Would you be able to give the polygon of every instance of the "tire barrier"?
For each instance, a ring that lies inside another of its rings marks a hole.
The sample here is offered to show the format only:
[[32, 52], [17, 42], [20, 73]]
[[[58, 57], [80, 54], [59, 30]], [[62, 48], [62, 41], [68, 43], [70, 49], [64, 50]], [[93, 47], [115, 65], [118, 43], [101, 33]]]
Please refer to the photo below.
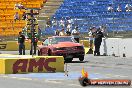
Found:
[[[9, 51], [14, 51], [18, 50], [18, 46], [17, 41], [9, 41], [5, 42], [0, 42], [0, 50]], [[25, 44], [25, 48], [26, 50], [30, 50], [31, 46], [30, 42], [26, 41]], [[40, 42], [39, 40], [38, 45], [42, 44], [41, 40]]]
[[18, 55], [10, 55], [4, 56], [6, 55], [0, 55], [0, 74], [14, 74], [29, 73], [42, 73], [47, 72], [45, 73], [50, 72], [64, 72], [64, 60], [63, 56], [38, 56], [32, 57], [29, 55], [30, 56], [26, 55], [28, 56], [24, 55], [26, 56]]

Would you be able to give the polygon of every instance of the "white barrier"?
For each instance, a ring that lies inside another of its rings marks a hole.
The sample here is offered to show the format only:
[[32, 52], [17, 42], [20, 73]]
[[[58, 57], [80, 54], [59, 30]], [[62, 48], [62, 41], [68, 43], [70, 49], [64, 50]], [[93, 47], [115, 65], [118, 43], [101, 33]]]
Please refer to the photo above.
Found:
[[[123, 53], [127, 54], [126, 55], [126, 57], [132, 57], [131, 50], [132, 52], [132, 38], [107, 38], [106, 41], [106, 48], [105, 48], [107, 52], [107, 55], [112, 55], [113, 53], [117, 56], [123, 57]], [[102, 40], [102, 42], [100, 50], [101, 56], [104, 52], [104, 48], [105, 44]]]

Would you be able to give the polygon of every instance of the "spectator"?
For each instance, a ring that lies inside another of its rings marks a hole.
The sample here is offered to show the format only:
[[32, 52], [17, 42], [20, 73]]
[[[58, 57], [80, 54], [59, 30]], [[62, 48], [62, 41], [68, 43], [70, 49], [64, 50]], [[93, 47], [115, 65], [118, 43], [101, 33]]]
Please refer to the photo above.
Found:
[[20, 19], [19, 16], [18, 12], [16, 12], [14, 16], [14, 19], [15, 21]]
[[126, 4], [125, 8], [126, 10], [126, 12], [132, 11], [132, 6], [130, 4]]
[[19, 9], [19, 3], [16, 3], [14, 7], [14, 9]]
[[21, 32], [19, 32], [18, 42], [19, 46], [19, 55], [22, 55], [22, 51], [24, 56], [25, 54], [25, 43], [24, 45], [25, 41], [25, 36], [21, 34], [23, 33]]
[[104, 36], [103, 41], [103, 45], [104, 43], [103, 47], [104, 51], [103, 55], [106, 56], [107, 56], [107, 48], [106, 41], [108, 34], [106, 27], [107, 26], [101, 26], [100, 28]]
[[24, 12], [23, 11], [22, 19], [25, 20], [27, 18], [27, 14]]
[[59, 32], [60, 33], [58, 29], [55, 31], [55, 36], [59, 36]]
[[94, 46], [95, 46], [94, 56], [100, 56], [100, 48], [102, 40], [103, 34], [104, 33], [102, 33], [100, 28], [99, 27], [95, 33], [95, 34]]
[[60, 25], [61, 27], [65, 27], [65, 22], [62, 18], [60, 21]]
[[52, 27], [56, 26], [54, 27], [56, 27], [57, 25], [57, 21], [55, 17], [54, 17], [52, 21]]
[[48, 19], [46, 23], [46, 27], [50, 27], [51, 26], [51, 22], [49, 18]]
[[117, 12], [121, 12], [122, 11], [120, 3], [117, 8]]
[[93, 39], [94, 41], [93, 35], [93, 31], [91, 31], [95, 28], [93, 27], [94, 28], [90, 28], [90, 30], [88, 34], [89, 38], [89, 42], [90, 48], [88, 52], [88, 54], [93, 54]]
[[66, 32], [67, 36], [71, 36], [71, 33], [68, 29]]
[[62, 29], [59, 34], [59, 36], [65, 36], [66, 35], [64, 29]]
[[16, 3], [14, 9], [24, 9], [24, 6], [20, 3]]
[[108, 10], [109, 12], [113, 12], [114, 10], [112, 6], [113, 5], [109, 5]]
[[75, 40], [79, 43], [79, 34], [80, 34], [78, 30], [78, 26], [77, 28], [76, 26], [74, 30], [72, 30], [72, 35]]

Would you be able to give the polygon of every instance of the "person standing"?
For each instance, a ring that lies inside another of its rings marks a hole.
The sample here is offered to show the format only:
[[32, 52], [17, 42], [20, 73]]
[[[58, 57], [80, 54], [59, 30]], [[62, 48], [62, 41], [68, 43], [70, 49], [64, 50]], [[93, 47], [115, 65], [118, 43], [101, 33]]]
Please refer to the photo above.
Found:
[[102, 33], [100, 28], [99, 27], [95, 33], [95, 38], [94, 43], [95, 47], [94, 56], [100, 56], [100, 48], [102, 40], [102, 37], [104, 37], [103, 33]]
[[[32, 38], [32, 43], [33, 43], [33, 45], [30, 51], [30, 55], [32, 55], [32, 53], [35, 55], [36, 55], [37, 42], [38, 42], [38, 34], [36, 32], [34, 33], [34, 38]], [[32, 50], [32, 49], [34, 49]], [[33, 51], [33, 52], [32, 52]]]
[[108, 34], [106, 26], [100, 26], [102, 32], [104, 37], [103, 40], [102, 40], [104, 45], [103, 46], [104, 53], [102, 54], [105, 56], [107, 56], [107, 46], [106, 41]]
[[79, 34], [80, 34], [78, 30], [78, 26], [77, 28], [76, 26], [74, 30], [72, 30], [72, 35], [75, 40], [79, 43]]
[[59, 36], [60, 31], [57, 29], [55, 32], [55, 36]]
[[24, 45], [25, 41], [25, 36], [21, 34], [23, 33], [21, 32], [19, 32], [18, 40], [19, 48], [19, 55], [25, 55], [25, 43]]
[[65, 30], [63, 29], [59, 32], [59, 36], [65, 36], [66, 34], [65, 35]]
[[94, 28], [90, 28], [90, 30], [88, 34], [89, 38], [89, 44], [90, 48], [88, 52], [88, 54], [93, 54], [93, 39], [94, 41], [93, 35], [93, 31], [91, 31], [95, 28], [93, 27]]

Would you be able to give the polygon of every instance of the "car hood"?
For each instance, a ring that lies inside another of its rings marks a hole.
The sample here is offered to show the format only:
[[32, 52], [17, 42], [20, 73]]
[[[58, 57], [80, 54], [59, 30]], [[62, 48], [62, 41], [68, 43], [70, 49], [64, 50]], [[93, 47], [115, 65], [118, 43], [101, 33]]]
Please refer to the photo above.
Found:
[[56, 47], [70, 47], [79, 46], [83, 46], [79, 43], [69, 42], [59, 42], [58, 44], [54, 44], [51, 46]]

